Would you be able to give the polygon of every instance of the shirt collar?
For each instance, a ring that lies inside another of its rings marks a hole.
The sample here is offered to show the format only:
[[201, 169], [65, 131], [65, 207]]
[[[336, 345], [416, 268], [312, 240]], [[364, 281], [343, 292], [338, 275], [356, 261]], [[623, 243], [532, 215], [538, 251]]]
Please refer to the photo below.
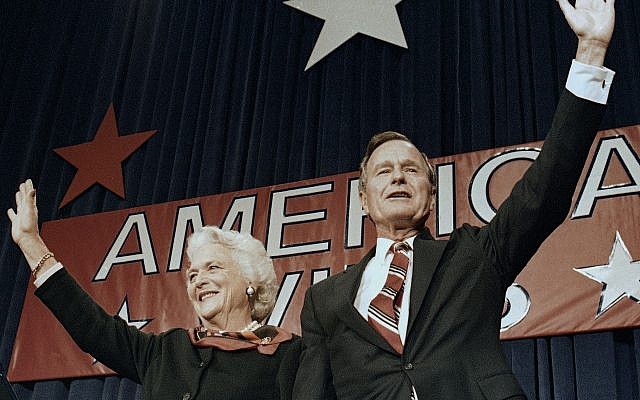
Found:
[[[374, 258], [379, 262], [383, 262], [386, 257], [392, 245], [396, 241], [386, 238], [377, 237], [376, 252]], [[408, 244], [411, 250], [413, 250], [413, 243], [417, 235], [415, 235], [405, 239], [404, 242]]]

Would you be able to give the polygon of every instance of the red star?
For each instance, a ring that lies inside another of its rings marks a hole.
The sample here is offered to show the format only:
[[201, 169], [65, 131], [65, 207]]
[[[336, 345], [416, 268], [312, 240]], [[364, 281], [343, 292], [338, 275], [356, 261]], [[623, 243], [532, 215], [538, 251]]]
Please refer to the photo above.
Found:
[[122, 168], [121, 163], [126, 159], [151, 137], [157, 130], [147, 131], [121, 136], [118, 131], [113, 104], [110, 104], [94, 138], [91, 142], [54, 149], [56, 153], [78, 169], [63, 199], [59, 208], [61, 208], [76, 198], [93, 185], [97, 183], [121, 197], [125, 198]]

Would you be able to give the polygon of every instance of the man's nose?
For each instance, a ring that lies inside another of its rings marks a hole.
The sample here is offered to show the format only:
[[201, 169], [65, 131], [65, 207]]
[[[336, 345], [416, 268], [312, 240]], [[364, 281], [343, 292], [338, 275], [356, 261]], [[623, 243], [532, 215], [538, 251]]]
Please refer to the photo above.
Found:
[[393, 183], [404, 183], [405, 181], [405, 177], [404, 173], [401, 168], [394, 168], [392, 171], [392, 179]]

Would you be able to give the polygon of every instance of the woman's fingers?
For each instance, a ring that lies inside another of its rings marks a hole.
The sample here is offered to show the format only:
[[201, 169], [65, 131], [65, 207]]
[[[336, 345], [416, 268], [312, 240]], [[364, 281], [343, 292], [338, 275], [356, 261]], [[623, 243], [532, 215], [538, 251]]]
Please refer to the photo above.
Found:
[[19, 214], [22, 208], [22, 198], [23, 198], [21, 190], [18, 190], [15, 195], [16, 207], [16, 212]]
[[24, 207], [32, 207], [36, 205], [36, 192], [31, 179], [27, 179], [26, 181], [20, 184], [18, 190], [15, 195], [15, 201], [16, 203], [15, 212], [13, 212], [14, 217], [27, 209]]

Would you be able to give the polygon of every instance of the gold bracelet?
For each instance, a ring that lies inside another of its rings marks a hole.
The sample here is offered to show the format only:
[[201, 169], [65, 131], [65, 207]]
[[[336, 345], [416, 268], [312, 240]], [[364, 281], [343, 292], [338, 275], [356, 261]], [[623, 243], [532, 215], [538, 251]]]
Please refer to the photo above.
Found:
[[46, 252], [48, 253], [44, 254], [38, 262], [35, 268], [32, 272], [33, 277], [37, 279], [37, 274], [44, 264], [46, 260], [55, 256], [52, 252]]

